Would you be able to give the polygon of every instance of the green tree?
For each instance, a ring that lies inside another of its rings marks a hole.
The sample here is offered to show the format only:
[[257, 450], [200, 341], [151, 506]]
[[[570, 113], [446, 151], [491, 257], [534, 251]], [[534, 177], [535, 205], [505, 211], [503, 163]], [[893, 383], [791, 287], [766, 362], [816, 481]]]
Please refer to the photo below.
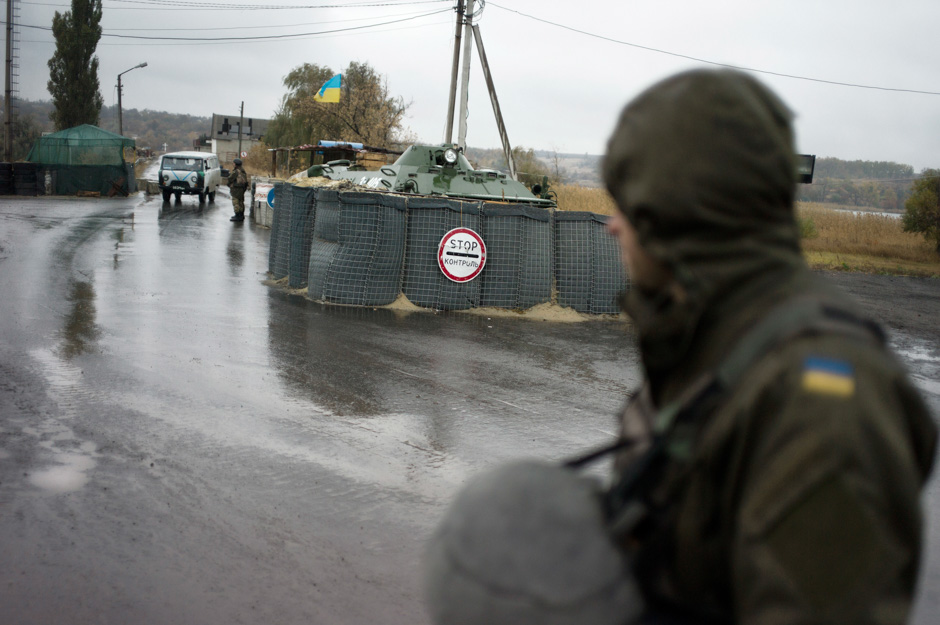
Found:
[[387, 148], [396, 146], [404, 130], [401, 123], [408, 106], [401, 98], [390, 96], [386, 83], [376, 71], [366, 63], [351, 62], [343, 74], [343, 86], [339, 103], [316, 103], [313, 98], [324, 82], [336, 73], [329, 68], [307, 63], [292, 70], [283, 80], [287, 89], [280, 106], [267, 130], [266, 143], [273, 146], [313, 144], [322, 139], [330, 139], [361, 142], [371, 146]]
[[48, 89], [53, 98], [54, 110], [50, 115], [57, 131], [83, 124], [98, 125], [103, 99], [99, 91], [98, 70], [98, 58], [94, 55], [102, 30], [100, 24], [102, 13], [102, 0], [71, 0], [71, 10], [61, 14], [57, 11], [53, 19], [52, 31], [56, 41], [56, 49], [48, 64], [50, 71]]
[[[545, 176], [549, 177], [549, 182], [553, 184], [557, 181], [550, 166], [538, 158], [532, 148], [527, 148], [520, 146], [516, 146], [512, 150], [518, 180], [524, 184], [530, 187], [535, 184], [540, 184]], [[505, 157], [501, 161], [505, 164]], [[509, 168], [507, 163], [504, 167]]]
[[904, 232], [922, 233], [927, 241], [935, 244], [937, 253], [940, 254], [940, 170], [934, 169], [924, 169], [920, 178], [913, 183], [911, 196], [905, 201], [905, 212], [903, 216], [903, 228]]
[[14, 160], [25, 160], [34, 143], [38, 140], [42, 133], [41, 129], [35, 117], [31, 115], [17, 115], [13, 122], [13, 156]]
[[313, 97], [319, 89], [334, 73], [330, 68], [308, 63], [294, 68], [282, 81], [288, 92], [282, 97], [281, 103], [267, 129], [265, 142], [272, 146], [280, 146], [299, 145], [316, 143], [318, 139], [328, 137], [320, 135], [324, 130], [317, 120], [300, 112], [301, 103]]

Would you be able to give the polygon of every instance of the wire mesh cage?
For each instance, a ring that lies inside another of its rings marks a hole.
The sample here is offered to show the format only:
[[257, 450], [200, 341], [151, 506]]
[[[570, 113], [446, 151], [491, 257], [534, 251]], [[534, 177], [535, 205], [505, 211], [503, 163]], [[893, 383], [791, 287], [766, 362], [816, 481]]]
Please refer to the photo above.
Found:
[[[588, 314], [617, 314], [617, 295], [629, 287], [616, 240], [605, 231], [606, 217], [587, 212], [563, 212], [530, 205], [472, 201], [436, 196], [413, 196], [363, 191], [341, 191], [323, 188], [294, 188], [281, 182], [274, 188], [278, 199], [272, 226], [269, 269], [276, 280], [288, 275], [290, 287], [306, 286], [312, 300], [364, 306], [388, 305], [402, 293], [417, 306], [438, 310], [459, 310], [478, 307], [492, 307], [521, 310], [549, 301]], [[444, 274], [438, 259], [443, 238], [458, 227], [472, 230], [485, 244], [485, 263], [477, 276], [463, 281]]]

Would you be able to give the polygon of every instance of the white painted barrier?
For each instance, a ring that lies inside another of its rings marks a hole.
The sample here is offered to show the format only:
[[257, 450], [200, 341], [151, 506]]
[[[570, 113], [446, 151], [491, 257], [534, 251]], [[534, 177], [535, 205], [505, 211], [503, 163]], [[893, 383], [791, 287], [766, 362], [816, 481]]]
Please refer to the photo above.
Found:
[[273, 188], [273, 184], [265, 183], [257, 183], [255, 186], [255, 192], [252, 198], [252, 204], [253, 218], [256, 223], [267, 227], [271, 227], [273, 220], [273, 208], [268, 205], [268, 194]]

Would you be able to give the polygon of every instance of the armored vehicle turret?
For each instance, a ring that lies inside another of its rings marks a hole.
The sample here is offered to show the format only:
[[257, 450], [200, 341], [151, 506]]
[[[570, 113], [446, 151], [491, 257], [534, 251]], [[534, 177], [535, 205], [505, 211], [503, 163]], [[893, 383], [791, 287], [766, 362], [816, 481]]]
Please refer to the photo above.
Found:
[[359, 185], [379, 190], [420, 195], [440, 195], [452, 198], [528, 204], [551, 207], [555, 205], [546, 188], [538, 184], [531, 190], [521, 183], [512, 179], [504, 173], [490, 169], [475, 170], [459, 148], [451, 144], [434, 145], [412, 145], [392, 164], [383, 166], [378, 170], [370, 171], [347, 160], [334, 160], [322, 165], [315, 165], [306, 170], [309, 177], [321, 176], [335, 180], [348, 179]]

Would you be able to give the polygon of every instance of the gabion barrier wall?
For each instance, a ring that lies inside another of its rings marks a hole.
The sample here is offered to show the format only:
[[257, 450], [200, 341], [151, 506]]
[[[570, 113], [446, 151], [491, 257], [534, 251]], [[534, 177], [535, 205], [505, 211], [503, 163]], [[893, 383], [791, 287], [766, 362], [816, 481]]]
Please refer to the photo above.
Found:
[[312, 234], [315, 210], [319, 203], [315, 201], [315, 188], [309, 188], [291, 187], [290, 213], [289, 258], [288, 268], [289, 286], [293, 288], [301, 288], [307, 286], [309, 257], [311, 252]]
[[521, 310], [552, 300], [552, 277], [551, 242], [552, 228], [551, 211], [539, 207], [487, 203], [483, 204], [483, 237], [487, 247], [487, 259], [482, 278], [480, 306]]
[[[280, 182], [275, 188], [276, 202], [272, 226], [269, 270], [277, 280], [289, 275], [289, 285], [296, 288], [306, 284], [311, 298], [334, 303], [374, 306], [390, 304], [402, 293], [415, 305], [440, 310], [457, 310], [483, 306], [522, 310], [551, 300], [584, 313], [607, 314], [620, 312], [615, 297], [628, 286], [616, 241], [605, 232], [605, 217], [591, 213], [557, 211], [531, 206], [353, 191], [337, 191], [324, 188], [300, 188]], [[483, 238], [487, 249], [486, 263], [481, 275], [467, 282], [452, 282], [439, 269], [437, 255], [441, 240], [446, 233], [458, 227], [471, 228]]]
[[280, 279], [288, 275], [290, 254], [289, 245], [293, 190], [294, 186], [283, 182], [275, 184], [275, 194], [278, 204], [274, 214], [271, 229], [269, 253], [269, 271], [275, 279]]
[[440, 270], [437, 257], [439, 245], [443, 236], [453, 228], [464, 227], [474, 230], [486, 240], [486, 236], [481, 227], [481, 202], [453, 200], [440, 197], [408, 198], [408, 220], [404, 272], [402, 286], [402, 291], [409, 300], [419, 306], [443, 310], [460, 310], [479, 306], [483, 274], [471, 281], [459, 283], [449, 280]]
[[358, 192], [340, 192], [322, 189], [316, 195], [317, 208], [308, 268], [308, 292], [312, 298], [337, 303], [371, 306], [385, 305], [394, 301], [400, 292], [407, 204], [404, 197]]
[[589, 212], [555, 211], [555, 273], [558, 304], [582, 312], [596, 314], [614, 313], [620, 311], [616, 301], [617, 295], [624, 290], [626, 279], [620, 256], [620, 251], [615, 239], [606, 232], [606, 217]]

